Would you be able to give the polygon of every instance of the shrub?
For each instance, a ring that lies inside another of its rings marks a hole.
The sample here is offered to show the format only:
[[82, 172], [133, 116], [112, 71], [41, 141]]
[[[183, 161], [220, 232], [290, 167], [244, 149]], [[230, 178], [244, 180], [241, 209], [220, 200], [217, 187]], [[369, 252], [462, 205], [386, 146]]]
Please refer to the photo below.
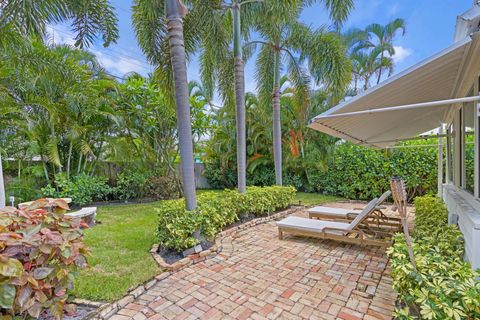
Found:
[[195, 211], [187, 211], [185, 207], [185, 200], [183, 199], [164, 201], [158, 209], [156, 209], [159, 217], [158, 223], [157, 237], [161, 246], [178, 251], [182, 251], [196, 244], [196, 239], [191, 235], [200, 227], [200, 221], [199, 217]]
[[440, 199], [432, 196], [415, 198], [415, 225], [413, 241], [413, 249], [417, 266], [417, 271], [415, 271], [409, 259], [406, 245], [403, 235], [396, 235], [394, 245], [388, 250], [388, 254], [391, 259], [392, 273], [395, 289], [399, 294], [398, 299], [403, 306], [396, 310], [397, 319], [478, 319], [480, 315], [480, 283], [477, 279], [480, 274], [472, 270], [470, 264], [463, 261], [464, 247], [461, 233], [457, 226], [447, 226], [447, 211]]
[[275, 184], [275, 172], [273, 167], [267, 166], [258, 166], [254, 172], [255, 173], [247, 173], [247, 185], [252, 186], [270, 186]]
[[39, 209], [19, 210], [12, 208], [3, 208], [0, 213], [0, 272], [1, 276], [0, 297], [0, 307], [6, 312], [12, 315], [25, 314], [37, 319], [43, 311], [48, 309], [54, 318], [61, 319], [64, 312], [74, 313], [74, 306], [67, 304], [68, 293], [73, 287], [74, 272], [87, 266], [85, 256], [88, 252], [83, 243], [82, 233], [79, 227], [80, 222], [67, 217], [60, 213], [49, 212], [40, 207], [45, 205], [46, 201], [37, 201], [33, 206]]
[[144, 197], [146, 189], [145, 186], [148, 180], [150, 175], [148, 173], [135, 171], [125, 172], [118, 175], [117, 180], [117, 184], [115, 188], [115, 193], [118, 199], [125, 200], [140, 199]]
[[250, 214], [258, 216], [272, 213], [279, 209], [287, 207], [292, 202], [296, 192], [295, 188], [291, 187], [285, 187], [274, 186], [270, 187], [248, 187], [246, 193], [242, 194], [234, 190], [227, 190], [224, 192], [228, 197], [232, 198], [237, 207], [237, 212], [239, 215]]
[[95, 201], [103, 201], [108, 199], [112, 193], [112, 188], [107, 183], [107, 178], [100, 176], [91, 176], [84, 174], [77, 175], [70, 180], [67, 179], [65, 175], [60, 174], [55, 177], [55, 186], [49, 185], [41, 189], [44, 196], [54, 198], [72, 198], [72, 202], [77, 205], [81, 206], [89, 204]]
[[237, 213], [235, 205], [231, 198], [215, 194], [201, 194], [197, 200], [197, 209], [193, 211], [187, 211], [185, 208], [185, 203], [184, 199], [165, 201], [157, 211], [159, 218], [159, 225], [157, 233], [160, 244], [164, 247], [178, 251], [182, 251], [195, 245], [197, 241], [192, 235], [196, 230], [201, 230], [202, 235], [208, 239], [213, 239], [218, 232], [225, 226], [237, 220]]
[[221, 231], [225, 226], [235, 222], [238, 218], [237, 209], [238, 211], [237, 205], [231, 198], [217, 194], [209, 193], [200, 195], [198, 198], [199, 204], [196, 211], [199, 216], [201, 230], [204, 236], [209, 239], [213, 239], [217, 233]]
[[5, 187], [5, 191], [7, 202], [10, 196], [15, 196], [15, 203], [18, 203], [30, 201], [32, 199], [37, 199], [42, 197], [42, 193], [40, 189], [44, 184], [37, 185], [37, 181], [34, 182], [35, 178], [34, 176], [33, 179], [29, 179], [25, 180], [16, 178], [9, 182], [6, 182]]
[[428, 196], [418, 197], [414, 199], [415, 214], [415, 228], [414, 232], [419, 238], [437, 231], [442, 231], [444, 227], [448, 226], [448, 211], [441, 199], [435, 196], [427, 195]]
[[[343, 143], [336, 147], [333, 157], [328, 166], [328, 170], [324, 172], [310, 172], [310, 179], [315, 191], [351, 199], [371, 199], [375, 197], [389, 189], [389, 181], [392, 176], [401, 176], [406, 182], [407, 192], [410, 200], [419, 195], [436, 192], [437, 184], [437, 153], [436, 148], [429, 147], [421, 148], [402, 148], [390, 150], [376, 150], [348, 143]], [[420, 144], [420, 141], [414, 141], [415, 144]], [[425, 141], [431, 143], [431, 139]]]
[[159, 224], [157, 234], [160, 244], [164, 247], [178, 251], [182, 251], [195, 245], [197, 240], [191, 235], [197, 230], [200, 230], [202, 235], [206, 238], [211, 240], [226, 226], [236, 221], [240, 215], [246, 213], [258, 216], [273, 212], [280, 209], [285, 208], [292, 202], [296, 190], [292, 187], [276, 187], [247, 187], [247, 194], [241, 194], [236, 191], [230, 190], [226, 190], [219, 194], [208, 193], [200, 195], [198, 199], [197, 209], [193, 211], [187, 211], [185, 208], [185, 203], [183, 199], [167, 201], [163, 202], [157, 210], [159, 218]]
[[204, 175], [207, 179], [209, 184], [213, 189], [217, 189], [234, 188], [237, 184], [237, 176], [235, 167], [230, 168], [226, 168], [222, 167], [220, 163], [215, 161], [205, 163]]
[[144, 187], [145, 191], [145, 196], [157, 200], [165, 200], [179, 198], [181, 194], [178, 183], [174, 178], [170, 177], [161, 177], [151, 176], [146, 182]]

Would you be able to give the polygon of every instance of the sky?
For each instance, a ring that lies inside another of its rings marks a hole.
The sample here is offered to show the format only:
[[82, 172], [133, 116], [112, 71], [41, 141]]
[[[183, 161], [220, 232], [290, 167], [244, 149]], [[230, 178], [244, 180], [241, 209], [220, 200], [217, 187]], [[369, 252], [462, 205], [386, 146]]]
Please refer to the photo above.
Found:
[[[362, 28], [372, 23], [386, 24], [397, 18], [402, 18], [406, 20], [406, 32], [404, 36], [397, 35], [394, 42], [396, 53], [394, 57], [395, 65], [395, 74], [425, 59], [446, 47], [452, 44], [456, 17], [471, 7], [473, 0], [355, 0], [355, 7], [346, 23], [344, 28], [348, 29], [353, 27]], [[120, 78], [129, 72], [135, 72], [146, 75], [154, 69], [149, 65], [137, 43], [131, 21], [131, 0], [110, 0], [116, 9], [119, 20], [120, 37], [117, 44], [113, 44], [107, 48], [103, 47], [101, 41], [97, 41], [89, 50], [95, 54], [100, 62], [108, 72]], [[322, 1], [315, 5], [306, 9], [302, 12], [300, 20], [306, 24], [315, 27], [331, 24]], [[51, 35], [55, 42], [73, 44], [73, 37], [67, 25], [57, 25], [50, 28]], [[254, 70], [254, 58], [246, 63], [246, 91], [255, 91]], [[194, 57], [188, 66], [188, 80], [199, 80], [199, 68], [198, 63]]]

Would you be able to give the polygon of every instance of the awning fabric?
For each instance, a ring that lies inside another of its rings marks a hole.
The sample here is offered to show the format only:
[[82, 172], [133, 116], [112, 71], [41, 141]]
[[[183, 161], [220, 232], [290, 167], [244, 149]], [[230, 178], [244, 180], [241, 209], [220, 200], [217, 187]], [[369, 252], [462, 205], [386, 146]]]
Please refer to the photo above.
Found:
[[439, 53], [388, 79], [357, 96], [334, 107], [311, 120], [309, 127], [322, 132], [359, 144], [381, 148], [394, 145], [396, 140], [409, 138], [439, 127], [441, 123], [447, 122], [455, 105], [434, 106], [423, 108], [329, 118], [330, 115], [398, 106], [458, 98], [467, 96], [476, 77], [480, 70], [480, 49], [479, 32], [457, 42]]

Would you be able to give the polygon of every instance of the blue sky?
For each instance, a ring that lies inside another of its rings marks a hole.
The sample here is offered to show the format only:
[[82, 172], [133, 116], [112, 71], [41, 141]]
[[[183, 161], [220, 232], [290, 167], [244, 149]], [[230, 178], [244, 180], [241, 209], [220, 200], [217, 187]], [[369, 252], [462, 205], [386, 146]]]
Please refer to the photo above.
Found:
[[[396, 18], [405, 18], [407, 28], [405, 36], [397, 36], [394, 43], [397, 49], [395, 60], [395, 72], [399, 72], [416, 63], [434, 54], [452, 43], [456, 17], [471, 7], [473, 0], [357, 0], [355, 8], [346, 24], [345, 28], [357, 27], [362, 28], [371, 23], [385, 24]], [[122, 76], [128, 72], [135, 71], [145, 75], [153, 69], [147, 62], [141, 50], [137, 44], [131, 21], [131, 0], [110, 0], [116, 8], [119, 19], [120, 37], [118, 43], [104, 49], [100, 41], [89, 49], [97, 56], [102, 65], [113, 75]], [[330, 24], [326, 11], [321, 3], [305, 9], [301, 16], [301, 21], [312, 26], [318, 26]], [[72, 36], [67, 27], [63, 26], [54, 26], [52, 30], [56, 42], [72, 43]], [[248, 92], [255, 90], [255, 83], [253, 79], [254, 69], [254, 63], [253, 59], [246, 64], [246, 83]], [[189, 80], [198, 79], [199, 70], [197, 61], [193, 60], [189, 63], [188, 74]]]

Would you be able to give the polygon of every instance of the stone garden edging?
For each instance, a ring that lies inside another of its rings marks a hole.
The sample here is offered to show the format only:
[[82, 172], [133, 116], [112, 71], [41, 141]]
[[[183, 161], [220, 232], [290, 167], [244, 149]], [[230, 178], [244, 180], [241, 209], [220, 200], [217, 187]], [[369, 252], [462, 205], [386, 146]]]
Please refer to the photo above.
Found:
[[[96, 302], [92, 302], [85, 300], [76, 300], [77, 303], [89, 306], [95, 306], [99, 308], [84, 319], [91, 320], [104, 320], [108, 319], [135, 299], [153, 286], [158, 282], [168, 277], [173, 273], [187, 266], [195, 264], [203, 261], [214, 256], [218, 253], [222, 252], [224, 248], [223, 240], [233, 236], [236, 232], [261, 224], [270, 222], [279, 219], [296, 212], [304, 210], [305, 206], [293, 206], [290, 208], [265, 217], [257, 218], [221, 232], [216, 236], [214, 245], [210, 248], [197, 254], [193, 254], [170, 265], [165, 262], [161, 256], [157, 253], [158, 249], [158, 244], [154, 244], [150, 252], [157, 263], [162, 269], [166, 271], [149, 280], [128, 292], [123, 298], [108, 304], [103, 304]], [[228, 246], [231, 244], [225, 244]]]
[[171, 272], [176, 271], [185, 267], [191, 265], [204, 261], [209, 257], [210, 257], [223, 251], [223, 241], [224, 239], [233, 235], [237, 232], [247, 228], [279, 219], [305, 208], [302, 206], [293, 206], [290, 208], [265, 217], [257, 218], [231, 228], [225, 230], [216, 235], [214, 243], [212, 247], [199, 253], [190, 255], [172, 264], [168, 264], [158, 253], [159, 244], [154, 244], [150, 252], [160, 268]]

